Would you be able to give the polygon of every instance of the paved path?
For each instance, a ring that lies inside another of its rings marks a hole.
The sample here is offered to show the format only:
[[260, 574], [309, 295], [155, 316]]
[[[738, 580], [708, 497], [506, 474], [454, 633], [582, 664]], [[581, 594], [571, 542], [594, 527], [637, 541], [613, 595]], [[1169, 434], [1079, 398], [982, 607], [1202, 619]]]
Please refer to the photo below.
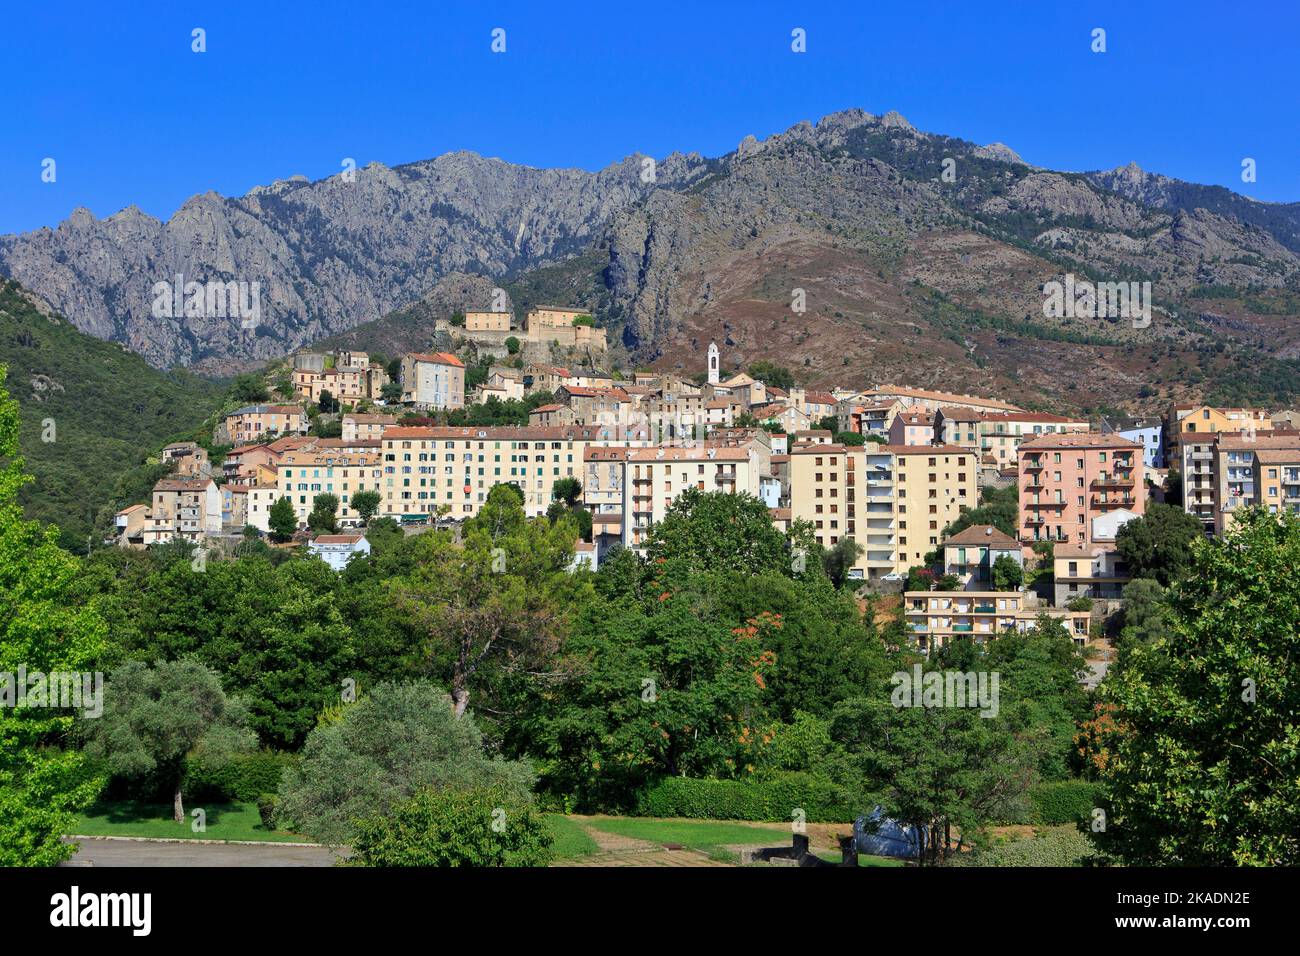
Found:
[[82, 839], [79, 850], [65, 866], [126, 867], [158, 866], [165, 867], [263, 867], [332, 866], [335, 859], [334, 852], [326, 848], [285, 846], [270, 844], [255, 845], [153, 842], [142, 841]]

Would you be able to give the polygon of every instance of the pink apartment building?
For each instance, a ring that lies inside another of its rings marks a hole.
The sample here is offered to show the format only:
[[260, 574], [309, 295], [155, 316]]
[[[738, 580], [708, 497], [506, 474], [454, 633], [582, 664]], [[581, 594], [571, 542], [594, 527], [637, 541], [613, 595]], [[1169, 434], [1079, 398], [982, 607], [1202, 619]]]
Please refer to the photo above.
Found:
[[1135, 516], [1143, 514], [1145, 502], [1143, 446], [1114, 434], [1069, 433], [1046, 435], [1023, 441], [1019, 447], [1019, 523], [1021, 541], [1051, 540], [1086, 545], [1094, 544], [1094, 519], [1124, 511]]

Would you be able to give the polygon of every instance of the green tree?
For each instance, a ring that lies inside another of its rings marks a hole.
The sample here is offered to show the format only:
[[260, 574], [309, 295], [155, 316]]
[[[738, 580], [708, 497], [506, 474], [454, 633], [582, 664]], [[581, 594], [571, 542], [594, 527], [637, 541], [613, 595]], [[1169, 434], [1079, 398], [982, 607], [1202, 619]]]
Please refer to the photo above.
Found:
[[[26, 479], [18, 456], [18, 406], [0, 386], [0, 673], [16, 674], [21, 666], [31, 673], [78, 673], [97, 659], [106, 644], [107, 626], [96, 610], [70, 599], [82, 571], [80, 562], [58, 547], [56, 531], [22, 519], [15, 496]], [[69, 832], [75, 812], [92, 802], [102, 783], [87, 773], [82, 755], [66, 745], [74, 714], [49, 707], [11, 706], [8, 699], [0, 709], [0, 866], [52, 866], [72, 855], [76, 847], [61, 842], [62, 834]], [[0, 383], [4, 382], [5, 368], [0, 365]]]
[[766, 504], [751, 495], [722, 492], [705, 492], [688, 487], [674, 499], [662, 520], [653, 527], [647, 546], [647, 554], [652, 561], [675, 560], [683, 562], [688, 569], [698, 571], [729, 570], [756, 573], [771, 571], [791, 574], [791, 561], [785, 538], [773, 525]]
[[866, 442], [866, 438], [860, 433], [845, 431], [834, 433], [834, 441], [845, 446], [852, 447], [863, 446]]
[[389, 404], [400, 403], [402, 395], [402, 387], [400, 383], [396, 381], [387, 381], [381, 388], [381, 397], [385, 403]]
[[997, 488], [988, 486], [981, 490], [980, 504], [974, 509], [964, 508], [956, 519], [945, 528], [941, 538], [950, 537], [969, 527], [976, 525], [991, 525], [1013, 538], [1018, 537], [1019, 506], [1018, 488], [1013, 485], [1006, 488]]
[[268, 525], [272, 539], [277, 542], [282, 543], [290, 540], [298, 528], [298, 519], [292, 503], [288, 497], [282, 497], [271, 506], [268, 517]]
[[307, 523], [309, 528], [318, 534], [334, 534], [337, 530], [338, 497], [330, 493], [322, 493], [315, 496], [312, 509], [308, 516]]
[[228, 393], [230, 400], [241, 405], [254, 404], [264, 402], [269, 399], [269, 394], [263, 377], [255, 371], [238, 375], [232, 380]]
[[317, 726], [309, 733], [299, 762], [286, 770], [279, 788], [279, 818], [318, 840], [333, 844], [347, 843], [356, 835], [356, 821], [384, 813], [426, 788], [471, 788], [500, 785], [514, 802], [527, 801], [534, 777], [529, 765], [488, 756], [481, 733], [472, 718], [455, 718], [447, 694], [427, 681], [377, 684], [355, 703], [345, 707], [342, 719]]
[[841, 588], [850, 581], [849, 572], [864, 550], [854, 539], [845, 537], [822, 554], [822, 561], [824, 570], [836, 588]]
[[112, 672], [106, 689], [103, 715], [97, 720], [85, 722], [87, 756], [101, 760], [115, 775], [137, 777], [156, 772], [173, 785], [173, 820], [179, 824], [185, 821], [182, 793], [185, 757], [192, 754], [202, 757], [207, 766], [220, 766], [233, 753], [250, 751], [256, 742], [246, 727], [243, 703], [226, 697], [218, 674], [194, 660], [170, 662], [160, 661], [152, 668], [139, 661], [130, 661]]
[[1004, 553], [995, 560], [991, 568], [991, 576], [993, 589], [997, 591], [1004, 591], [1020, 589], [1024, 579], [1023, 567], [1012, 556]]
[[1205, 537], [1204, 529], [1199, 519], [1172, 505], [1152, 502], [1143, 515], [1124, 524], [1116, 535], [1116, 552], [1127, 564], [1132, 577], [1152, 578], [1167, 587], [1182, 577], [1192, 563], [1192, 543]]
[[770, 387], [777, 387], [788, 391], [795, 386], [794, 376], [788, 369], [766, 360], [759, 360], [750, 365], [747, 370], [749, 375]]
[[505, 344], [510, 355], [515, 355], [520, 351], [521, 345], [520, 340], [514, 336], [510, 336], [505, 340]]
[[351, 499], [351, 506], [357, 513], [363, 524], [369, 525], [381, 505], [381, 495], [376, 491], [368, 490], [354, 492]]
[[339, 402], [328, 389], [321, 389], [317, 405], [322, 413], [330, 414], [338, 412], [339, 408]]
[[569, 508], [574, 508], [580, 503], [582, 494], [582, 485], [580, 479], [573, 477], [564, 477], [554, 480], [552, 488], [552, 500], [561, 501]]
[[463, 790], [452, 788], [422, 790], [410, 799], [394, 806], [387, 815], [366, 819], [358, 825], [347, 866], [480, 867], [544, 867], [550, 860], [554, 838], [543, 816], [501, 786]]
[[1147, 645], [1134, 646], [1125, 667], [1101, 685], [1106, 699], [1116, 705], [1113, 751], [1101, 771], [1108, 825], [1093, 841], [1129, 865], [1196, 866], [1251, 865], [1293, 866], [1300, 862], [1300, 742], [1295, 715], [1300, 712], [1300, 582], [1300, 522], [1291, 514], [1277, 516], [1251, 507], [1237, 512], [1233, 528], [1220, 540], [1193, 543], [1193, 565], [1172, 593], [1170, 632]]

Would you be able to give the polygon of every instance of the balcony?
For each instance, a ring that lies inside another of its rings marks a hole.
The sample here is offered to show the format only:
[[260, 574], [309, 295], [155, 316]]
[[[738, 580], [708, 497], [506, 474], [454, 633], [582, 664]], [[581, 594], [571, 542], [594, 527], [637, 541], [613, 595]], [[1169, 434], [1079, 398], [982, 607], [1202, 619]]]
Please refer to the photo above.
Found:
[[992, 613], [996, 611], [995, 605], [991, 604], [978, 604], [974, 606], [974, 611], [978, 613]]
[[964, 633], [968, 633], [973, 631], [973, 624], [954, 624], [951, 629], [953, 632]]
[[1032, 459], [1026, 458], [1023, 464], [1024, 469], [1027, 471], [1039, 471], [1043, 469], [1044, 465], [1041, 459]]
[[1117, 498], [1102, 498], [1097, 495], [1093, 495], [1093, 505], [1098, 508], [1121, 507], [1131, 507], [1135, 502], [1134, 498], [1129, 496]]
[[1121, 488], [1134, 486], [1134, 478], [1130, 475], [1117, 475], [1110, 477], [1099, 477], [1093, 479], [1092, 485], [1096, 487], [1109, 488]]
[[1045, 520], [1041, 515], [1032, 514], [1025, 517], [1024, 522], [1025, 526], [1043, 525]]

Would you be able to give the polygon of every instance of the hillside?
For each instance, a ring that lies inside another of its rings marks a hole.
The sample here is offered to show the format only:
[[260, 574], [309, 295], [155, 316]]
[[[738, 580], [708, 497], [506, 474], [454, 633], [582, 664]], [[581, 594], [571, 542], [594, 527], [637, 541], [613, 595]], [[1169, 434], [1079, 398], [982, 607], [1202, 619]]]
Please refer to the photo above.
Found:
[[20, 445], [27, 473], [35, 477], [19, 494], [27, 516], [59, 525], [65, 547], [84, 552], [97, 513], [111, 498], [116, 481], [169, 441], [194, 430], [212, 412], [223, 390], [215, 383], [186, 372], [162, 373], [122, 346], [84, 334], [59, 317], [42, 312], [15, 282], [0, 282], [0, 364], [8, 367], [5, 389], [21, 404]]
[[[125, 342], [155, 363], [229, 372], [313, 343], [365, 347], [388, 354], [429, 344], [433, 316], [486, 305], [494, 285], [508, 290], [516, 310], [559, 299], [595, 309], [617, 349], [611, 360], [699, 371], [709, 341], [718, 340], [728, 369], [766, 358], [787, 365], [807, 384], [897, 382], [983, 391], [1048, 408], [1153, 410], [1172, 400], [1204, 399], [1284, 404], [1300, 395], [1300, 204], [1260, 204], [1225, 189], [1181, 182], [1130, 166], [1094, 173], [1057, 172], [1029, 165], [1003, 144], [981, 145], [916, 129], [900, 115], [847, 110], [761, 140], [749, 137], [721, 158], [675, 153], [657, 163], [654, 182], [645, 182], [635, 155], [597, 172], [531, 169], [460, 152], [392, 169], [372, 163], [352, 182], [290, 178], [232, 200], [209, 194], [191, 200], [164, 225], [131, 208], [101, 221], [82, 210], [56, 229], [0, 238], [0, 271], [18, 277], [90, 333]], [[238, 330], [237, 320], [153, 319], [147, 309], [149, 283], [179, 271], [191, 277], [263, 281], [263, 316], [256, 330]], [[1068, 274], [1092, 281], [1149, 281], [1153, 302], [1151, 327], [1137, 328], [1117, 318], [1045, 317], [1043, 286]], [[804, 312], [790, 309], [798, 289], [807, 303]]]

